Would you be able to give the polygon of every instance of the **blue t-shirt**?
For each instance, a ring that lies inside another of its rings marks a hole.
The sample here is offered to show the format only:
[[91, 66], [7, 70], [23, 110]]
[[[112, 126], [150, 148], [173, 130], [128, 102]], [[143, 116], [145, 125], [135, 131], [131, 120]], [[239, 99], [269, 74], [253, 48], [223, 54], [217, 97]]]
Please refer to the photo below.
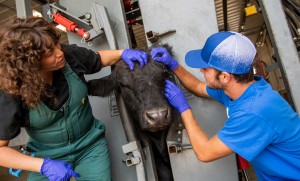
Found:
[[271, 87], [262, 77], [256, 76], [255, 78], [257, 81], [248, 87], [244, 93], [237, 99], [233, 101], [225, 94], [223, 90], [214, 90], [207, 87], [207, 92], [209, 96], [215, 99], [224, 105], [227, 109], [228, 118], [225, 123], [224, 127], [217, 133], [220, 140], [235, 152], [252, 163], [257, 176], [260, 181], [269, 180], [278, 180], [282, 181], [287, 180], [300, 180], [300, 119], [298, 115], [284, 99], [275, 91]]

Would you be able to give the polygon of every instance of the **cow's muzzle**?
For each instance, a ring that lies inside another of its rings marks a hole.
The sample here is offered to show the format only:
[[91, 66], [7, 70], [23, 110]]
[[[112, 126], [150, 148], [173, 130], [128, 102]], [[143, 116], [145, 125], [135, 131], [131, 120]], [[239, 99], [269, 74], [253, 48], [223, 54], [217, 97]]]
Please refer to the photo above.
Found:
[[163, 107], [165, 108], [158, 108], [147, 110], [144, 113], [144, 119], [145, 123], [144, 125], [146, 130], [153, 132], [157, 131], [162, 130], [169, 126], [171, 122], [171, 110], [167, 107]]

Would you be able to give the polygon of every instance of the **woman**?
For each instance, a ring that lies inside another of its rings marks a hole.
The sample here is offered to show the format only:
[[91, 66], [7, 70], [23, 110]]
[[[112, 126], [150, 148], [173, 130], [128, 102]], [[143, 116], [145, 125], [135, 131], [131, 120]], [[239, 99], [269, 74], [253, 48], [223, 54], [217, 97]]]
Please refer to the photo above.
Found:
[[[98, 72], [103, 67], [112, 65], [122, 59], [133, 69], [133, 61], [138, 61], [141, 67], [148, 62], [148, 55], [144, 52], [130, 49], [122, 50], [101, 50], [96, 52], [74, 45], [61, 46], [59, 42], [60, 35], [54, 26], [46, 22], [43, 18], [33, 17], [26, 19], [17, 18], [3, 27], [0, 34], [0, 116], [0, 166], [31, 171], [27, 180], [68, 180], [72, 177], [77, 177], [76, 180], [111, 180], [108, 149], [105, 137], [105, 127], [102, 122], [94, 118], [88, 98], [84, 75]], [[30, 138], [26, 148], [37, 153], [35, 157], [24, 155], [8, 147], [9, 141], [18, 135], [21, 127], [25, 127]]]

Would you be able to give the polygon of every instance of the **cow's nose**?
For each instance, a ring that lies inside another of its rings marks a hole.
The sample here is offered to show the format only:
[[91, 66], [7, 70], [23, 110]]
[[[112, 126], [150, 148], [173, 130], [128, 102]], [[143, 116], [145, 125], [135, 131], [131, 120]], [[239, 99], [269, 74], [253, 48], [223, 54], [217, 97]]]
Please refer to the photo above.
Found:
[[158, 123], [156, 122], [165, 121], [167, 119], [168, 113], [168, 109], [166, 108], [158, 108], [160, 109], [150, 110], [145, 112], [145, 114], [147, 119], [147, 123], [151, 125]]

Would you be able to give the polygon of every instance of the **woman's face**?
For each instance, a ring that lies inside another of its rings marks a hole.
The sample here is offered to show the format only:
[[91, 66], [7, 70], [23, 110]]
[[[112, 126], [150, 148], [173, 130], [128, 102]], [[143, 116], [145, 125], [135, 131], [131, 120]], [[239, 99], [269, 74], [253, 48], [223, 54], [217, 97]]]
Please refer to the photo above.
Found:
[[41, 66], [40, 70], [44, 72], [53, 71], [57, 70], [64, 67], [65, 62], [64, 58], [64, 54], [61, 50], [61, 48], [59, 44], [57, 44], [54, 48], [53, 50], [47, 49], [44, 55], [40, 61], [41, 65]]

